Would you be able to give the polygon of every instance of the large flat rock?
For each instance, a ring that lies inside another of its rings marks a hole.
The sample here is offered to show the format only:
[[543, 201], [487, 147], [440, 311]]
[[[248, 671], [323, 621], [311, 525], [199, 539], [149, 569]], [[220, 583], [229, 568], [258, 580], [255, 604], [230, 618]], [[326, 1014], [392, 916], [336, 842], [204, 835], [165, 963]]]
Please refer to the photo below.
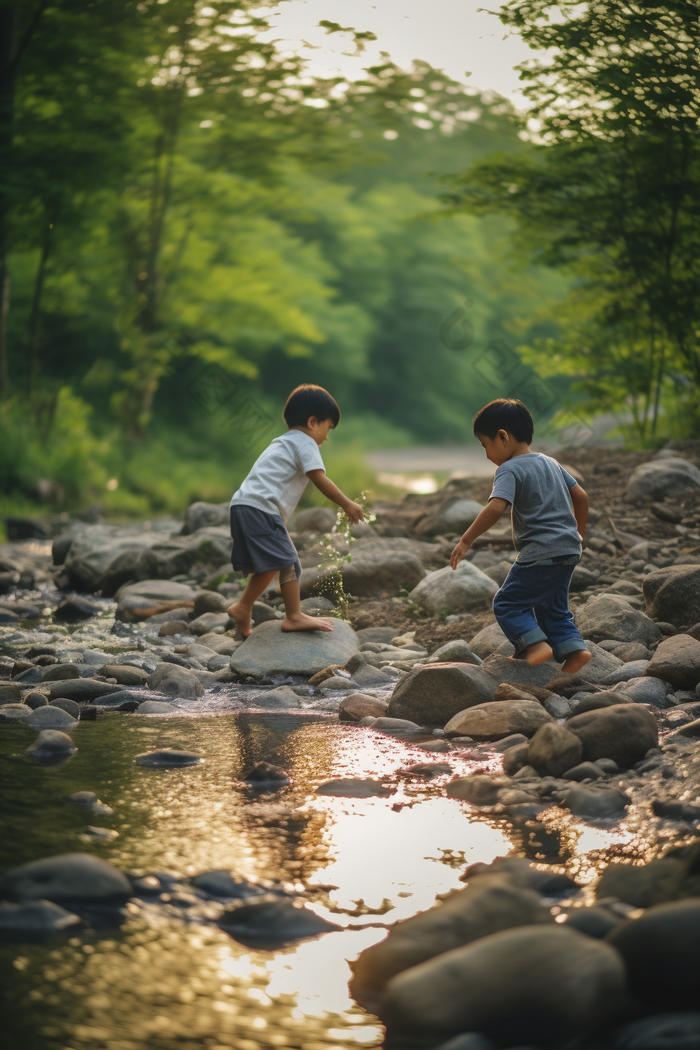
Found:
[[283, 632], [279, 621], [268, 621], [259, 625], [231, 657], [230, 668], [240, 674], [274, 674], [278, 673], [312, 675], [332, 664], [343, 664], [359, 650], [358, 638], [352, 628], [343, 621], [335, 619], [333, 632], [311, 631]]

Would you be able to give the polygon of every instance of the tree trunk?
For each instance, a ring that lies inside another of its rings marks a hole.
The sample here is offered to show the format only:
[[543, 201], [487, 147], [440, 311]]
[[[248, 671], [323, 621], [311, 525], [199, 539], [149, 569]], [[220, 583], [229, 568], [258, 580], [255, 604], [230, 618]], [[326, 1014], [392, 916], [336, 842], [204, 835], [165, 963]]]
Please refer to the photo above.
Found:
[[42, 239], [39, 263], [36, 276], [28, 326], [29, 384], [29, 390], [30, 398], [34, 395], [38, 376], [38, 361], [39, 323], [41, 311], [41, 301], [47, 264], [51, 243], [51, 236], [54, 225], [53, 223], [46, 223]]
[[[17, 41], [18, 7], [0, 6], [0, 166], [6, 171], [10, 171], [13, 134], [15, 63]], [[7, 262], [9, 232], [8, 228], [10, 205], [9, 195], [6, 191], [0, 194], [0, 397], [6, 397], [9, 389], [9, 374], [7, 338], [10, 297], [10, 279]]]

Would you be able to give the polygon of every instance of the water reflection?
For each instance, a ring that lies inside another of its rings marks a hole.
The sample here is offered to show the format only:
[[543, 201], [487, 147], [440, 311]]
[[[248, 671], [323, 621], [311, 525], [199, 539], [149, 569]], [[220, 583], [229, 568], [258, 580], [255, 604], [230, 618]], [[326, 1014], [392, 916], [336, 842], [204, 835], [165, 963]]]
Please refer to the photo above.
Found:
[[[34, 735], [20, 724], [2, 725], [0, 756], [5, 832], [0, 840], [0, 866], [3, 870], [29, 859], [72, 850], [87, 850], [139, 875], [167, 872], [188, 876], [213, 868], [228, 868], [247, 879], [272, 880], [308, 894], [311, 908], [346, 929], [274, 952], [247, 949], [218, 929], [183, 921], [161, 904], [147, 905], [119, 931], [93, 931], [45, 945], [0, 945], [0, 989], [9, 1047], [27, 1050], [182, 1050], [224, 1047], [245, 1050], [273, 1047], [336, 1050], [380, 1045], [382, 1033], [378, 1022], [349, 1000], [349, 960], [385, 934], [385, 925], [432, 906], [437, 895], [458, 887], [464, 866], [516, 850], [536, 860], [567, 859], [577, 875], [592, 871], [605, 848], [624, 839], [619, 830], [575, 829], [565, 817], [553, 815], [513, 828], [442, 795], [442, 787], [451, 775], [469, 772], [475, 764], [458, 751], [434, 757], [448, 761], [454, 771], [427, 782], [400, 773], [407, 765], [432, 759], [417, 747], [366, 730], [337, 725], [320, 716], [271, 713], [160, 720], [110, 713], [94, 723], [80, 723], [73, 734], [79, 752], [62, 767], [34, 768], [22, 753]], [[121, 833], [114, 842], [84, 844], [77, 836], [89, 819], [64, 799], [78, 790], [93, 790], [115, 813], [99, 822]], [[370, 777], [386, 779], [396, 790], [387, 798], [349, 799], [315, 795], [315, 787], [331, 778]], [[136, 767], [134, 757], [143, 751], [169, 747], [193, 750], [206, 759], [201, 766], [164, 771]], [[291, 783], [273, 794], [252, 793], [239, 779], [257, 761], [275, 762], [287, 770]]]

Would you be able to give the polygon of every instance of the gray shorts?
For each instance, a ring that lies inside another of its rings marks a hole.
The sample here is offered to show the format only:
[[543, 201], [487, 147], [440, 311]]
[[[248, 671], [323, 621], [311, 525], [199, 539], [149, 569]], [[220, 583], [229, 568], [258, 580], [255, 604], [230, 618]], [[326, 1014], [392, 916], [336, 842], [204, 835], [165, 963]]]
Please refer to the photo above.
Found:
[[233, 543], [231, 560], [234, 570], [249, 574], [280, 570], [280, 583], [285, 583], [292, 579], [300, 579], [301, 567], [296, 549], [281, 518], [246, 505], [233, 505], [230, 509], [231, 534]]

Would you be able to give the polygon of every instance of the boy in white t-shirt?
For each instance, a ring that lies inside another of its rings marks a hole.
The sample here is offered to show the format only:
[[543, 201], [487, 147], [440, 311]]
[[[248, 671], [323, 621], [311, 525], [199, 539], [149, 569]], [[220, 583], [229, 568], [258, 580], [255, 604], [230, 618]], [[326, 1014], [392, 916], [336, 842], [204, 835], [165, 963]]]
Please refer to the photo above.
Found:
[[285, 527], [309, 480], [330, 500], [340, 506], [353, 524], [365, 517], [363, 508], [346, 497], [326, 475], [320, 447], [340, 420], [340, 409], [329, 393], [321, 387], [306, 384], [296, 388], [289, 396], [283, 413], [288, 429], [287, 433], [274, 439], [254, 464], [250, 472], [231, 500], [232, 563], [235, 570], [252, 574], [240, 599], [228, 609], [229, 616], [235, 620], [240, 635], [245, 639], [251, 632], [250, 621], [254, 603], [268, 587], [278, 571], [286, 615], [280, 626], [283, 631], [310, 630], [332, 631], [333, 619], [312, 617], [301, 612], [299, 581], [301, 570], [298, 554]]

